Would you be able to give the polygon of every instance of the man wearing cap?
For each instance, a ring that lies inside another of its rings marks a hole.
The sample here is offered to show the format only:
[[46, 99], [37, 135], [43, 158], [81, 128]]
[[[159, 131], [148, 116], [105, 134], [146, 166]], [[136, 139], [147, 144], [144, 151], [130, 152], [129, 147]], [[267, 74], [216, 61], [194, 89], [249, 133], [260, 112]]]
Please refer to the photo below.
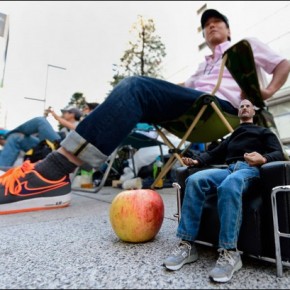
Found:
[[[218, 78], [218, 73], [223, 52], [231, 46], [230, 40], [231, 34], [228, 19], [218, 11], [210, 9], [203, 13], [201, 23], [205, 40], [212, 53], [205, 57], [205, 61], [198, 67], [197, 71], [181, 86], [163, 80], [141, 76], [134, 76], [123, 79], [110, 93], [102, 103], [78, 124], [75, 130], [71, 131], [61, 143], [61, 147], [36, 164], [26, 162], [20, 167], [14, 169], [0, 178], [0, 214], [34, 210], [37, 203], [37, 209], [50, 209], [69, 205], [71, 188], [69, 174], [74, 171], [76, 167], [86, 163], [96, 168], [103, 164], [122, 141], [128, 135], [138, 122], [151, 123], [173, 120], [183, 114], [194, 104], [195, 100], [205, 92], [210, 93], [214, 88]], [[262, 92], [263, 99], [266, 100], [279, 90], [286, 81], [290, 70], [290, 65], [287, 59], [277, 54], [267, 46], [256, 39], [251, 40], [256, 65], [273, 76], [270, 83]], [[223, 111], [238, 114], [238, 108], [243, 97], [241, 90], [228, 71], [225, 69], [222, 83], [216, 94], [217, 99]], [[27, 206], [28, 199], [31, 203], [31, 207]], [[25, 189], [22, 184], [28, 184]]]
[[[3, 142], [3, 149], [0, 156], [0, 166], [3, 168], [8, 168], [13, 166], [18, 157], [20, 152], [22, 151], [26, 152], [32, 148], [38, 145], [42, 140], [48, 140], [58, 147], [61, 140], [64, 139], [70, 130], [74, 130], [78, 124], [82, 115], [81, 111], [76, 108], [70, 108], [61, 110], [63, 116], [58, 116], [51, 107], [45, 111], [45, 117], [36, 117], [29, 120], [10, 131], [5, 135], [5, 139]], [[56, 132], [46, 118], [46, 117], [50, 112], [56, 120], [62, 125], [62, 127], [59, 132]]]
[[79, 123], [82, 116], [82, 112], [77, 108], [74, 107], [61, 110], [62, 114], [62, 116], [57, 115], [54, 110], [50, 107], [46, 110], [46, 115], [51, 114], [54, 118], [62, 127], [60, 131], [60, 133], [63, 139], [67, 134], [68, 134], [70, 130], [74, 130]]

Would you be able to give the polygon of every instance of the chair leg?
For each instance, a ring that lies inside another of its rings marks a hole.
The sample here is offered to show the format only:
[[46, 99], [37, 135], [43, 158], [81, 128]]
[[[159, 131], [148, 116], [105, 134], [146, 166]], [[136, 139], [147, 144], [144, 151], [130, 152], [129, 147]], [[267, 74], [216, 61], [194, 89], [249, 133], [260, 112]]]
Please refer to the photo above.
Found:
[[119, 148], [118, 148], [111, 154], [109, 163], [105, 171], [101, 181], [99, 185], [93, 188], [83, 188], [79, 187], [71, 188], [74, 190], [83, 192], [87, 192], [96, 193], [100, 191], [104, 185], [112, 168], [114, 160], [115, 160]]
[[116, 150], [115, 148], [115, 151], [111, 154], [109, 163], [106, 169], [102, 179], [99, 185], [99, 186], [96, 187], [96, 191], [93, 192], [98, 192], [104, 185], [112, 168], [114, 161], [118, 152], [118, 148], [119, 149], [118, 147]]
[[151, 186], [152, 189], [154, 189], [156, 184], [158, 183], [158, 181], [164, 177], [173, 165], [175, 160], [174, 159], [174, 155], [172, 155], [166, 163], [162, 168], [162, 169], [154, 181]]
[[221, 120], [227, 128], [229, 131], [229, 133], [234, 131], [232, 127], [228, 121], [226, 119], [217, 106], [214, 102], [211, 102], [211, 105], [215, 112], [217, 113]]
[[[212, 101], [208, 102], [210, 103], [205, 103], [200, 110], [187, 130], [177, 147], [175, 147], [161, 130], [156, 125], [155, 127], [158, 133], [163, 140], [166, 145], [171, 149], [178, 150], [184, 145], [188, 137], [191, 133], [200, 119], [209, 104], [211, 105], [213, 109], [220, 118], [228, 130], [230, 132], [228, 133], [233, 132], [233, 129], [229, 123], [215, 103]], [[176, 159], [180, 161], [183, 166], [183, 163], [179, 154], [175, 153], [174, 153], [167, 162], [164, 166], [159, 174], [151, 186], [152, 190], [153, 189], [160, 179], [163, 178], [172, 167], [176, 161]], [[188, 145], [186, 149], [183, 150], [183, 154], [185, 152], [190, 145]]]
[[290, 238], [290, 234], [285, 233], [281, 233], [279, 230], [278, 214], [277, 203], [277, 199], [276, 197], [278, 192], [286, 192], [290, 193], [290, 186], [277, 186], [272, 189], [271, 197], [272, 211], [273, 216], [274, 234], [275, 248], [276, 262], [277, 276], [282, 278], [283, 274], [283, 266], [281, 253], [280, 238], [281, 237]]
[[177, 214], [174, 215], [175, 218], [176, 216], [178, 220], [178, 224], [181, 218], [181, 191], [180, 193], [181, 186], [177, 183], [173, 183], [172, 185], [175, 189], [176, 187], [177, 193]]
[[161, 171], [154, 181], [151, 187], [153, 190], [157, 182], [166, 175], [173, 166], [177, 160], [181, 163], [182, 166], [185, 166], [183, 162], [182, 163], [181, 155], [182, 155], [187, 151], [191, 144], [188, 145], [188, 146], [184, 148], [182, 152], [180, 154], [176, 153], [173, 153], [170, 157], [169, 159], [163, 167]]

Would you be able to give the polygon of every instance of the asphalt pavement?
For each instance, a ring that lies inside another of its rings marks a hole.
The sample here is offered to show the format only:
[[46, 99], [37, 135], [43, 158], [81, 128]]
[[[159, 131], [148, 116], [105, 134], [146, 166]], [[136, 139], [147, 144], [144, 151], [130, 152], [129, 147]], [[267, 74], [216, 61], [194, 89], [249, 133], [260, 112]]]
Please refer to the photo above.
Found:
[[274, 263], [258, 260], [251, 257], [242, 256], [243, 266], [228, 283], [213, 283], [208, 277], [207, 272], [215, 263], [217, 256], [217, 249], [204, 245], [198, 244], [199, 260], [193, 263], [185, 265], [182, 269], [175, 271], [166, 270], [163, 265], [163, 261], [170, 253], [179, 240], [175, 236], [177, 221], [173, 216], [176, 211], [176, 194], [174, 188], [158, 190], [164, 202], [165, 208], [165, 217], [160, 231], [152, 241], [144, 243], [127, 243], [120, 241], [112, 229], [109, 218], [109, 210], [112, 199], [122, 190], [110, 187], [105, 187], [97, 193], [85, 193], [74, 190], [71, 204], [68, 208], [6, 215], [0, 216], [0, 247], [1, 251], [0, 260], [0, 289], [7, 289], [289, 289], [290, 281], [290, 269], [283, 266], [283, 278], [276, 277], [276, 267]]

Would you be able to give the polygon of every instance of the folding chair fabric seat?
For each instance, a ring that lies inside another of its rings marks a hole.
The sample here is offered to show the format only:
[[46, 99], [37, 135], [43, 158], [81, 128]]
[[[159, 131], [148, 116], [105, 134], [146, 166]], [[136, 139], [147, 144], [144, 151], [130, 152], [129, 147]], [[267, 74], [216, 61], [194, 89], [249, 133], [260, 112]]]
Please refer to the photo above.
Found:
[[[222, 110], [218, 102], [216, 97], [209, 94], [204, 94], [198, 98], [195, 102], [192, 107], [189, 108], [188, 111], [178, 118], [174, 120], [163, 122], [157, 124], [162, 127], [171, 133], [182, 139], [193, 122], [193, 116], [197, 116], [203, 107], [205, 109], [203, 113], [192, 130], [186, 139], [186, 141], [204, 143], [214, 141], [230, 133], [229, 129], [225, 125], [219, 116], [215, 112], [212, 106], [210, 106], [211, 102], [215, 104], [221, 112]], [[236, 128], [240, 123], [239, 119], [237, 115], [230, 114], [224, 111], [222, 114], [229, 123], [232, 128]]]

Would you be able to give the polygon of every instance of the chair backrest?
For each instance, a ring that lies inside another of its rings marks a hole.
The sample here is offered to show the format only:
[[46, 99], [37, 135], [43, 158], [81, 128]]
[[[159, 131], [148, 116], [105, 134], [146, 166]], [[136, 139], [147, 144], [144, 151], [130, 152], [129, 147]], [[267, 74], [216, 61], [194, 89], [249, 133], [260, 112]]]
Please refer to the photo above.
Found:
[[252, 50], [250, 43], [246, 40], [241, 40], [226, 51], [227, 57], [225, 64], [227, 68], [230, 72], [233, 77], [240, 87], [245, 93], [247, 98], [255, 105], [256, 109], [256, 115], [254, 119], [254, 122], [261, 126], [266, 127], [270, 129], [279, 137], [279, 133], [272, 114], [268, 110], [264, 101], [261, 94], [260, 85], [261, 82], [258, 77], [262, 73], [257, 71]]
[[232, 46], [223, 54], [228, 56], [227, 57], [225, 64], [232, 76], [238, 84], [241, 90], [245, 92], [246, 96], [256, 107], [260, 109], [266, 107], [261, 94], [259, 81], [253, 54], [252, 49], [250, 43], [246, 40], [242, 40]]
[[262, 98], [260, 89], [260, 85], [261, 81], [258, 77], [262, 72], [256, 70], [252, 49], [250, 43], [246, 40], [242, 40], [234, 45], [226, 52], [228, 56], [225, 64], [228, 69], [233, 77], [239, 85], [241, 89], [245, 92], [247, 97], [256, 107], [256, 116], [255, 114], [254, 122], [261, 126], [269, 128], [272, 132], [276, 134], [281, 144], [284, 154], [286, 160], [289, 160], [289, 157], [280, 139], [279, 132], [275, 122], [273, 116], [267, 108], [265, 103]]

